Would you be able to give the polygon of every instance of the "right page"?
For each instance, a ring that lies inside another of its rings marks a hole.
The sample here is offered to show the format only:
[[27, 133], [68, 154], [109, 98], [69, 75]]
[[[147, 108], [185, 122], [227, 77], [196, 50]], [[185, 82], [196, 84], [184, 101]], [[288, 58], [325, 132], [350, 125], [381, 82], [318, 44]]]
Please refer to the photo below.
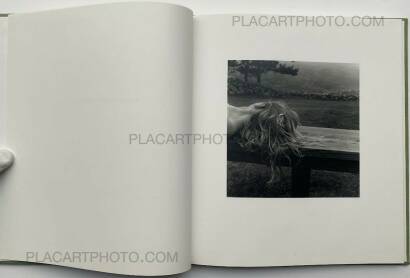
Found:
[[194, 21], [194, 133], [204, 134], [213, 139], [193, 146], [193, 264], [228, 266], [274, 266], [330, 264], [404, 263], [407, 259], [406, 220], [405, 71], [404, 21], [400, 19], [307, 17], [252, 15], [197, 16]]

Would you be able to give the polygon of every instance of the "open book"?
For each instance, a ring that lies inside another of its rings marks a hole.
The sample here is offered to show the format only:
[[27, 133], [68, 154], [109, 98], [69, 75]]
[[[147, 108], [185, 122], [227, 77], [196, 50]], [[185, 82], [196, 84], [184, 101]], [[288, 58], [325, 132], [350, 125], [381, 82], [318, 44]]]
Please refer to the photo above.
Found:
[[190, 269], [191, 264], [246, 267], [331, 264], [400, 264], [408, 262], [407, 118], [406, 19], [289, 17], [264, 15], [218, 15], [194, 16], [188, 8], [166, 4], [144, 3], [118, 3], [8, 16], [7, 88], [1, 110], [5, 137], [4, 144], [15, 152], [16, 164], [0, 178], [0, 259], [59, 265], [121, 274], [156, 275], [179, 273]]

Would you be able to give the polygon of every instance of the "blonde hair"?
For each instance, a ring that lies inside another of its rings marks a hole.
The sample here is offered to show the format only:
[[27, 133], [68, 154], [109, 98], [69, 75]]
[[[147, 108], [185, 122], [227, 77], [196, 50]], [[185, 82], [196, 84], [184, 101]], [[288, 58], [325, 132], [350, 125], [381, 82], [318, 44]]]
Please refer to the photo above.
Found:
[[298, 114], [284, 103], [271, 101], [266, 103], [264, 107], [261, 111], [253, 115], [240, 131], [238, 143], [246, 150], [251, 151], [261, 151], [270, 164], [271, 170], [271, 177], [267, 184], [272, 184], [280, 180], [282, 171], [278, 164], [280, 160], [285, 159], [290, 163], [293, 157], [300, 157], [299, 145], [300, 133], [296, 130], [299, 123], [299, 118]]

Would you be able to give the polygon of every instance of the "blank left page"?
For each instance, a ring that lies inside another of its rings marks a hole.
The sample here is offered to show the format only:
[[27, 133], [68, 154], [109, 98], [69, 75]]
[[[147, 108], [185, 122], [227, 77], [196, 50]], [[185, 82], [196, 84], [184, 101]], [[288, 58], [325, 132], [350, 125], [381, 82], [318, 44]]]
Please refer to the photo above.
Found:
[[174, 134], [191, 131], [192, 12], [185, 8], [167, 4], [119, 3], [11, 16], [9, 20], [8, 73], [8, 90], [6, 94], [5, 142], [16, 153], [16, 164], [0, 179], [0, 259], [39, 262], [114, 273], [140, 275], [157, 275], [183, 272], [190, 268], [190, 173], [191, 157], [189, 144], [144, 144], [135, 140], [135, 136], [147, 137], [152, 133]]

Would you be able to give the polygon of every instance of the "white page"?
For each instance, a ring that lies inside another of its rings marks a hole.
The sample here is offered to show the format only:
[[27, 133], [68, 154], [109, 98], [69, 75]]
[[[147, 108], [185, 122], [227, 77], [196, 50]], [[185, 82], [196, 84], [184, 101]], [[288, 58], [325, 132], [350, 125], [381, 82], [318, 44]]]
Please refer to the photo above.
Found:
[[[193, 149], [193, 264], [228, 266], [274, 266], [328, 264], [389, 263], [403, 263], [406, 259], [404, 141], [404, 82], [403, 29], [401, 20], [384, 20], [384, 25], [375, 27], [337, 27], [273, 26], [267, 27], [234, 25], [232, 15], [198, 16], [194, 21], [194, 132], [225, 134], [227, 130], [227, 60], [266, 60], [347, 63], [359, 64], [360, 70], [360, 195], [356, 198], [227, 198], [227, 144], [207, 144], [195, 145]], [[253, 15], [245, 15], [248, 19]]]
[[5, 106], [4, 99], [6, 88], [6, 73], [7, 43], [7, 22], [8, 18], [5, 16], [0, 18], [0, 85], [1, 83], [0, 92], [0, 129], [0, 144], [2, 144], [4, 140], [4, 133], [3, 129], [4, 123], [4, 116]]
[[[191, 127], [192, 39], [192, 12], [185, 8], [168, 4], [122, 3], [9, 16], [8, 90], [6, 97], [6, 145], [16, 152], [16, 165], [0, 179], [0, 259], [33, 261], [122, 274], [156, 275], [182, 272], [190, 269], [190, 177], [191, 153], [188, 145], [145, 145], [129, 142], [129, 133], [148, 134], [152, 132], [172, 133], [189, 132]], [[82, 258], [74, 257], [79, 252], [84, 252]]]

